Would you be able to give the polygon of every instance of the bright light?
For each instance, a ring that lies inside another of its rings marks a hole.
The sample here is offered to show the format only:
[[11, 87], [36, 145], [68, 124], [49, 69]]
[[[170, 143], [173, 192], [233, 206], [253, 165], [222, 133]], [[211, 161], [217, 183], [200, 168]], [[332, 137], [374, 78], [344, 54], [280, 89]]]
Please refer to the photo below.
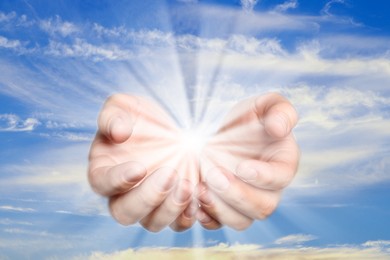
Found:
[[209, 136], [204, 132], [199, 130], [200, 129], [186, 129], [181, 132], [180, 141], [181, 148], [186, 152], [192, 152], [198, 154], [200, 154], [203, 148], [206, 144], [208, 140]]

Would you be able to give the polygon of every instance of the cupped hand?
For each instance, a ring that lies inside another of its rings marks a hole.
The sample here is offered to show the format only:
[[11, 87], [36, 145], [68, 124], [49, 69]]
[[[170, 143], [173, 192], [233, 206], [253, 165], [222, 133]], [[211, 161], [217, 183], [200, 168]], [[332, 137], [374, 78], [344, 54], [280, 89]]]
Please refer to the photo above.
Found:
[[197, 155], [183, 146], [180, 139], [182, 133], [168, 115], [156, 104], [144, 98], [121, 94], [116, 94], [109, 98], [104, 105], [98, 119], [98, 131], [90, 149], [88, 177], [92, 188], [98, 193], [109, 198], [109, 205], [112, 216], [121, 224], [127, 225], [139, 222], [147, 229], [151, 231], [158, 231], [169, 225], [173, 230], [183, 230], [192, 226], [195, 220], [194, 216], [197, 206], [192, 197], [195, 185], [199, 182], [199, 172]]
[[299, 158], [299, 149], [291, 131], [297, 122], [297, 113], [291, 104], [283, 97], [274, 93], [245, 100], [238, 103], [227, 116], [221, 128], [205, 147], [201, 156], [201, 182], [197, 188], [197, 195], [200, 208], [196, 215], [199, 222], [207, 229], [216, 229], [222, 225], [226, 225], [238, 230], [246, 229], [256, 219], [264, 219], [274, 211], [278, 203], [282, 191], [292, 180], [297, 170]]

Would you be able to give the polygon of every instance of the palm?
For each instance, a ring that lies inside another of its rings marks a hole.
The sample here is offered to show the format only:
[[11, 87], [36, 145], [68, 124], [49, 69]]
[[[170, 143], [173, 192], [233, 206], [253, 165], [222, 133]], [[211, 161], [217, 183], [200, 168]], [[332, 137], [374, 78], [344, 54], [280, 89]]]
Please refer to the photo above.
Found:
[[271, 135], [266, 131], [263, 118], [256, 112], [254, 99], [239, 103], [234, 107], [226, 117], [220, 129], [213, 137], [205, 148], [202, 158], [202, 180], [209, 169], [213, 167], [222, 167], [234, 173], [240, 164], [248, 160], [253, 160], [265, 162], [279, 162], [288, 161], [291, 156], [291, 152], [297, 153], [298, 149], [294, 139], [291, 133], [283, 138], [278, 138]]
[[160, 107], [153, 103], [144, 99], [139, 98], [142, 108], [137, 116], [131, 133], [131, 137], [119, 144], [114, 143], [101, 133], [98, 133], [93, 143], [91, 150], [91, 162], [95, 162], [101, 165], [118, 165], [132, 161], [137, 162], [145, 167], [148, 175], [162, 167], [169, 167], [175, 169], [182, 178], [190, 180], [193, 184], [197, 184], [199, 178], [197, 160], [194, 154], [189, 150], [185, 150], [179, 137], [181, 132], [170, 118]]

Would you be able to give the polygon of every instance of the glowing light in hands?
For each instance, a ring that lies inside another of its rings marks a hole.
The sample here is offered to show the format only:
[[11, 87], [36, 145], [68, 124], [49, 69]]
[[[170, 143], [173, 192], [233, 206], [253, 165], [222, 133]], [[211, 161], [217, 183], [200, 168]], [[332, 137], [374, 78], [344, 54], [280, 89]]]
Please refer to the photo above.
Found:
[[189, 152], [194, 153], [198, 155], [200, 155], [207, 142], [209, 138], [209, 135], [205, 132], [198, 129], [184, 129], [180, 134], [179, 140], [181, 150], [184, 152]]

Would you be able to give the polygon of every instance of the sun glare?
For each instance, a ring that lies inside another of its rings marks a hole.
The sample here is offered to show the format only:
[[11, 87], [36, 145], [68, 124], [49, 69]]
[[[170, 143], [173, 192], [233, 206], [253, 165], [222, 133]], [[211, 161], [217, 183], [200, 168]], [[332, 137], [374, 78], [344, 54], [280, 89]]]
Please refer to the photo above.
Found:
[[195, 153], [199, 155], [206, 144], [208, 140], [209, 136], [204, 132], [198, 129], [186, 129], [181, 132], [180, 141], [181, 149], [186, 152], [190, 152]]

